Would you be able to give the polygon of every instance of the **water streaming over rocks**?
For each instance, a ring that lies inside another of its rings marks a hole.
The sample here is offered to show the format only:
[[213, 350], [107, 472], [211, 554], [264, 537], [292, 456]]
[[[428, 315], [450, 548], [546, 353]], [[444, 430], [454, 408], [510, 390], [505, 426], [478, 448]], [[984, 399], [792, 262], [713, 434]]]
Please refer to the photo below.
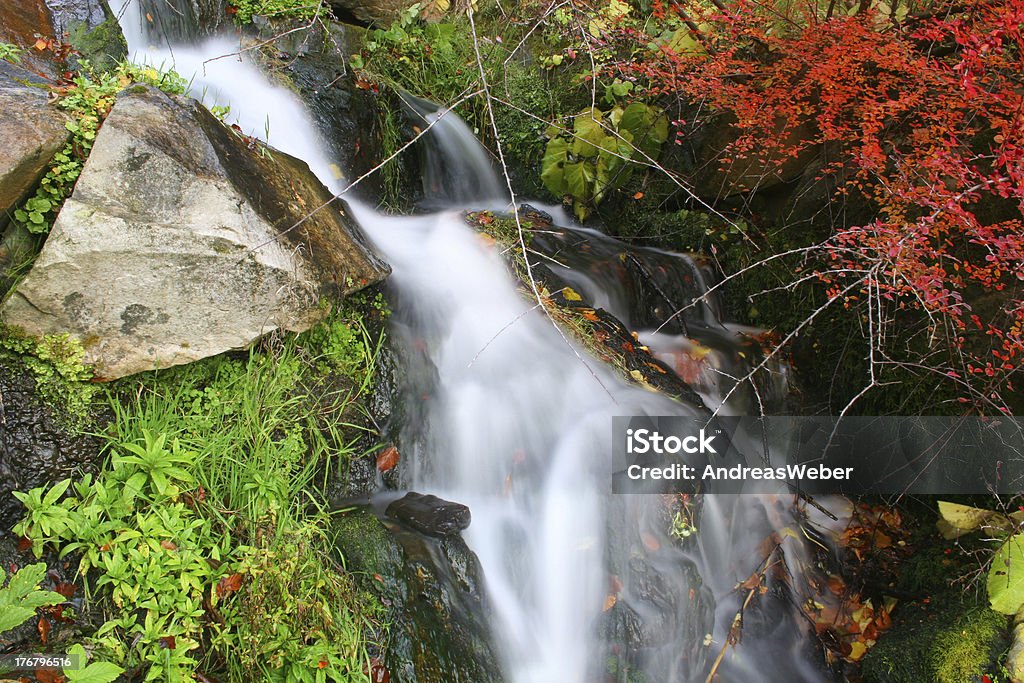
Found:
[[[504, 195], [484, 152], [460, 120], [448, 113], [434, 127], [430, 145], [442, 156], [426, 167], [425, 188], [449, 210], [417, 217], [385, 217], [364, 206], [352, 206], [360, 223], [391, 264], [395, 336], [423, 366], [406, 368], [411, 380], [409, 433], [403, 436], [403, 479], [408, 488], [469, 505], [473, 522], [463, 535], [484, 568], [492, 615], [491, 628], [509, 681], [520, 683], [581, 683], [593, 681], [703, 681], [725, 642], [746, 592], [733, 590], [762, 567], [761, 544], [775, 534], [785, 546], [791, 573], [807, 561], [788, 502], [740, 496], [704, 499], [697, 532], [683, 544], [668, 535], [668, 514], [660, 497], [610, 495], [611, 416], [619, 415], [701, 415], [705, 406], [682, 404], [628, 383], [569, 342], [515, 286], [501, 257], [468, 228], [459, 210], [469, 205], [492, 205]], [[171, 66], [194, 80], [193, 93], [210, 105], [228, 105], [242, 130], [306, 160], [327, 186], [338, 192], [340, 184], [319, 135], [296, 96], [270, 82], [238, 53], [238, 43], [218, 36], [196, 44], [172, 46], [146, 35], [144, 18], [130, 2], [119, 10], [134, 59]], [[633, 326], [653, 330], [682, 305], [706, 292], [706, 272], [691, 258], [648, 251], [632, 267], [641, 274], [671, 262], [666, 278], [688, 277], [684, 287], [662, 292], [655, 306], [637, 307], [630, 289], [591, 264], [624, 253], [622, 244], [593, 232], [565, 230], [563, 235], [588, 240], [597, 251], [551, 271]], [[803, 651], [809, 646], [779, 589], [746, 615], [742, 646], [728, 649], [718, 671], [731, 681], [814, 681], [824, 677]], [[708, 405], [716, 408], [730, 383], [722, 378], [744, 374], [751, 365], [736, 353], [743, 330], [722, 322], [724, 314], [712, 297], [692, 315], [642, 337], [669, 360], [699, 343], [713, 345], [714, 359], [695, 379]], [[440, 111], [412, 98], [409, 105], [429, 122]], [[738, 393], [729, 411], [755, 408]], [[783, 373], [776, 389], [785, 394]]]

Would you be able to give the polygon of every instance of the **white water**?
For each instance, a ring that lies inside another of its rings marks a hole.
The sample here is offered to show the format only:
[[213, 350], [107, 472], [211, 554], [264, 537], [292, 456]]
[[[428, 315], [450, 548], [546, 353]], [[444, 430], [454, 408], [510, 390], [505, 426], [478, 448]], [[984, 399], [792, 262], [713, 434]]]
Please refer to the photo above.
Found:
[[[437, 375], [424, 409], [428, 430], [416, 453], [405, 452], [404, 461], [413, 461], [410, 487], [468, 504], [474, 518], [465, 538], [482, 562], [494, 613], [493, 626], [508, 678], [515, 683], [582, 683], [603, 678], [606, 651], [595, 627], [609, 591], [609, 562], [622, 568], [646, 553], [642, 533], [664, 546], [659, 557], [644, 559], [673, 578], [688, 558], [671, 546], [657, 511], [658, 497], [628, 497], [625, 526], [610, 519], [610, 423], [613, 415], [698, 413], [660, 396], [623, 383], [595, 361], [579, 354], [514, 288], [501, 258], [479, 240], [455, 213], [390, 219], [354, 204], [357, 219], [393, 267], [397, 331], [409, 345], [424, 350]], [[341, 184], [310, 117], [292, 91], [273, 85], [255, 66], [232, 54], [239, 45], [222, 37], [194, 46], [149, 45], [140, 13], [126, 0], [119, 11], [135, 61], [171, 67], [194, 80], [193, 95], [211, 105], [231, 105], [232, 119], [246, 132], [306, 161], [327, 186], [338, 192]], [[621, 598], [653, 622], [665, 618], [664, 646], [650, 657], [650, 681], [703, 680], [707, 662], [724, 640], [736, 606], [726, 596], [761, 563], [754, 550], [767, 533], [786, 521], [767, 519], [760, 503], [724, 497], [707, 505], [697, 550], [690, 554], [718, 601], [717, 625], [685, 623], [693, 615], [682, 602], [663, 615], [639, 598], [641, 592], [624, 572]], [[732, 672], [743, 682], [819, 679], [799, 657], [763, 661], [748, 654], [731, 658]], [[480, 175], [481, 187], [497, 187], [478, 148], [468, 172]], [[717, 641], [710, 647], [681, 642], [679, 632], [699, 643], [706, 629]], [[442, 128], [459, 139], [455, 148], [474, 147], [462, 129]], [[689, 588], [679, 577], [668, 589], [684, 596]], [[609, 528], [618, 528], [616, 546], [605, 537]]]
[[241, 53], [239, 42], [224, 36], [211, 38], [197, 45], [170, 45], [160, 39], [149, 40], [146, 20], [135, 0], [114, 0], [110, 5], [118, 17], [127, 41], [130, 59], [136, 63], [175, 70], [191, 83], [190, 94], [208, 107], [231, 107], [225, 122], [239, 126], [242, 133], [260, 139], [278, 149], [305, 161], [326, 186], [334, 192], [339, 192], [344, 185], [337, 168], [325, 152], [327, 148], [303, 104], [295, 94], [286, 88], [272, 84], [262, 72]]
[[497, 619], [497, 640], [503, 646], [507, 670], [516, 683], [583, 682], [594, 674], [596, 645], [593, 625], [608, 591], [605, 564], [606, 491], [610, 486], [610, 427], [612, 415], [678, 412], [680, 407], [657, 395], [625, 385], [592, 360], [582, 361], [540, 313], [528, 313], [529, 304], [512, 286], [503, 261], [470, 231], [456, 214], [442, 214], [427, 217], [384, 219], [363, 208], [357, 214], [394, 268], [393, 283], [405, 301], [398, 301], [416, 337], [424, 340], [438, 373], [437, 391], [428, 408], [430, 435], [413, 483], [416, 490], [429, 490], [470, 505], [474, 520], [465, 538], [482, 562]]

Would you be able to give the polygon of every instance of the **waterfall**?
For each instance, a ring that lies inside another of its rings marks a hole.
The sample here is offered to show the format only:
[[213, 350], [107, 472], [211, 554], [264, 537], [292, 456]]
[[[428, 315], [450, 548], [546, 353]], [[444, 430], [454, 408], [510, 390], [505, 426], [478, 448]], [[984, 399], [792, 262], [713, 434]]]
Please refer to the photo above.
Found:
[[[706, 501], [697, 543], [684, 552], [667, 536], [659, 497], [610, 495], [611, 418], [615, 415], [700, 415], [705, 408], [685, 405], [627, 383], [561, 335], [545, 315], [517, 290], [501, 257], [467, 227], [456, 209], [415, 217], [387, 217], [353, 203], [356, 218], [393, 267], [395, 337], [424, 352], [437, 380], [417, 401], [427, 427], [404, 453], [411, 488], [469, 504], [474, 520], [465, 537], [482, 562], [494, 615], [493, 629], [508, 680], [518, 683], [582, 683], [607, 679], [608, 643], [626, 631], [645, 631], [646, 642], [638, 662], [649, 682], [703, 681], [711, 661], [727, 638], [737, 606], [734, 588], [762, 562], [755, 549], [768, 534], [793, 522], [760, 498], [733, 496]], [[212, 37], [191, 45], [171, 45], [149, 31], [149, 21], [131, 0], [123, 0], [117, 9], [134, 61], [173, 68], [192, 81], [192, 94], [209, 106], [231, 106], [228, 122], [302, 160], [336, 193], [342, 189], [325, 143], [296, 95], [271, 83], [228, 37]], [[443, 156], [428, 178], [451, 202], [485, 204], [506, 197], [485, 153], [464, 123], [454, 115], [410, 97], [407, 102], [428, 124], [438, 118], [428, 144]], [[823, 678], [800, 654], [779, 658], [776, 637], [796, 649], [804, 643], [791, 619], [759, 629], [721, 667], [732, 681], [815, 681]], [[703, 314], [707, 329], [725, 337], [737, 331], [722, 324], [714, 301]], [[675, 349], [679, 336], [649, 332], [651, 348]], [[606, 614], [610, 593], [633, 620], [613, 622]], [[595, 298], [618, 301], [605, 282], [586, 280]], [[703, 277], [690, 260], [684, 262], [703, 288]], [[723, 393], [713, 385], [704, 391], [710, 400]]]
[[403, 92], [398, 95], [409, 117], [421, 122], [418, 127], [431, 129], [419, 143], [424, 152], [421, 156], [423, 189], [426, 202], [468, 206], [485, 204], [508, 199], [507, 190], [495, 174], [486, 150], [478, 142], [466, 123], [450, 110]]
[[242, 133], [260, 139], [278, 149], [305, 161], [327, 187], [337, 194], [342, 188], [339, 172], [326, 152], [328, 147], [318, 132], [312, 118], [297, 95], [286, 88], [271, 83], [258, 67], [248, 60], [238, 41], [225, 36], [213, 36], [195, 44], [171, 44], [156, 28], [158, 15], [142, 11], [137, 0], [116, 0], [110, 4], [118, 17], [128, 43], [129, 57], [133, 62], [160, 68], [173, 68], [190, 83], [190, 94], [208, 107], [230, 107], [224, 121], [238, 126]]

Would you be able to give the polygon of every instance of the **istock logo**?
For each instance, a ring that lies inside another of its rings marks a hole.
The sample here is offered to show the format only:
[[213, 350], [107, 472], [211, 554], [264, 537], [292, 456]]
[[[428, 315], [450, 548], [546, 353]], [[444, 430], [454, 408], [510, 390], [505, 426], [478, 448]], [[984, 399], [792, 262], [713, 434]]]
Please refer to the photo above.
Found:
[[627, 454], [644, 454], [648, 453], [665, 454], [677, 454], [681, 452], [689, 454], [704, 453], [718, 454], [712, 444], [716, 436], [707, 436], [702, 427], [697, 435], [682, 437], [671, 435], [664, 437], [659, 432], [646, 429], [627, 429]]

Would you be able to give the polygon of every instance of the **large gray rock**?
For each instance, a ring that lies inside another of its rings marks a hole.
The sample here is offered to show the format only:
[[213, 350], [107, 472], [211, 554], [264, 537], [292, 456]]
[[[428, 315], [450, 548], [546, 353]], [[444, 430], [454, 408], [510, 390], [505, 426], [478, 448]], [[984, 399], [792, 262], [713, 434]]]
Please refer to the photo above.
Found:
[[98, 378], [111, 379], [145, 370], [181, 364], [247, 345], [272, 330], [303, 331], [326, 315], [325, 298], [340, 297], [386, 277], [389, 268], [372, 252], [343, 204], [336, 202], [303, 162], [229, 130], [194, 100], [170, 96], [139, 85], [123, 93], [102, 127], [74, 193], [65, 204], [33, 269], [0, 309], [0, 318], [34, 336], [67, 331], [81, 340]]

